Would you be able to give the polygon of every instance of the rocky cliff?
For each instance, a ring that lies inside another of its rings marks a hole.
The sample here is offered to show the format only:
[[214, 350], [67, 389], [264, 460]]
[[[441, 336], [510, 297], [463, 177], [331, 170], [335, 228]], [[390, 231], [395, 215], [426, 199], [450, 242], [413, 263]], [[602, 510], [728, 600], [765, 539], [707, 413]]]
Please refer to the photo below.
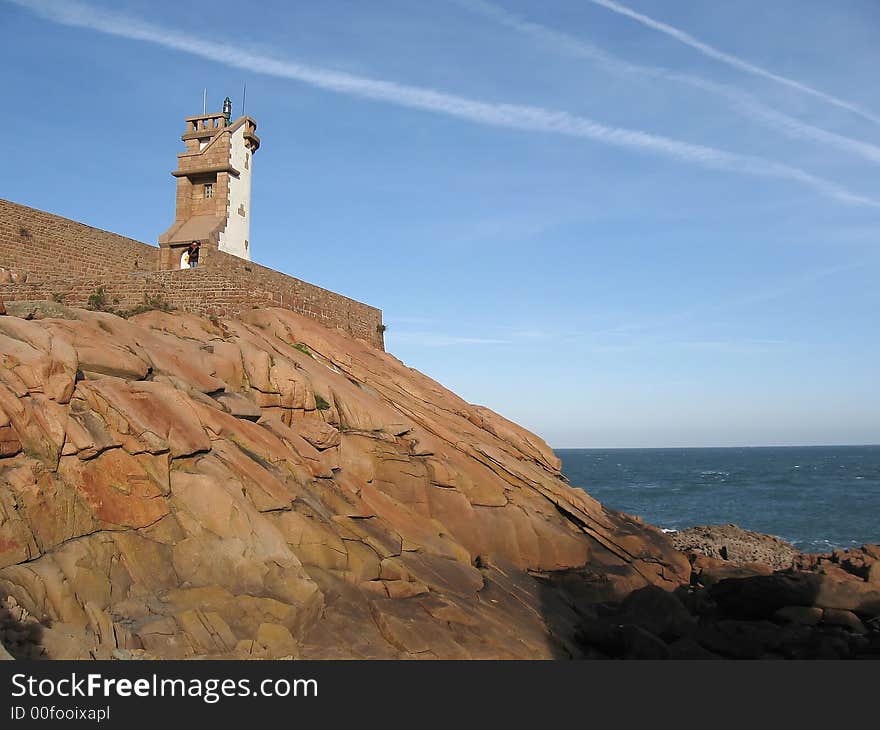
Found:
[[668, 590], [687, 584], [692, 569], [660, 531], [604, 507], [563, 480], [557, 458], [541, 439], [485, 408], [471, 405], [391, 356], [283, 309], [255, 310], [240, 320], [208, 320], [181, 313], [149, 312], [130, 318], [56, 306], [52, 316], [0, 318], [0, 640], [14, 655], [50, 657], [542, 658], [591, 655], [581, 636], [586, 606], [619, 601], [635, 590], [655, 585]]

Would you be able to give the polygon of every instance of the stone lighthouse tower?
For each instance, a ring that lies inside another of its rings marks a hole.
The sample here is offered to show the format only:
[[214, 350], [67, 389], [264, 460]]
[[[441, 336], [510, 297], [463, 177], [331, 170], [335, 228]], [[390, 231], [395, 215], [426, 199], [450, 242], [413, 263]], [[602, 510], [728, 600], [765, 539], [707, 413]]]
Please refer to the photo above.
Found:
[[178, 155], [178, 166], [171, 174], [177, 178], [176, 212], [174, 222], [168, 230], [159, 237], [161, 269], [177, 268], [182, 251], [194, 240], [201, 241], [203, 250], [215, 248], [250, 261], [249, 229], [253, 156], [259, 148], [261, 140], [255, 135], [256, 121], [246, 115], [231, 121], [232, 104], [227, 96], [222, 112], [186, 118], [186, 130], [181, 138], [187, 148]]

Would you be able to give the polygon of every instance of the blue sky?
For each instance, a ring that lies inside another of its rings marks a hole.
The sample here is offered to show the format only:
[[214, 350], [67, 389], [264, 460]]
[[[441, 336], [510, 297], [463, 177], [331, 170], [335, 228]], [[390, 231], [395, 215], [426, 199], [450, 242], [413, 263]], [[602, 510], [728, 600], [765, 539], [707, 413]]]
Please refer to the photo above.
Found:
[[6, 141], [0, 196], [153, 243], [173, 219], [175, 163], [183, 117], [200, 112], [203, 86], [213, 110], [229, 95], [240, 113], [242, 85], [263, 144], [254, 162], [251, 247], [256, 261], [383, 308], [388, 350], [471, 401], [487, 405], [539, 433], [555, 447], [880, 443], [880, 285], [880, 93], [878, 86], [880, 7], [874, 0], [704, 2], [700, 0], [496, 0], [258, 2], [169, 3], [0, 0], [0, 61]]

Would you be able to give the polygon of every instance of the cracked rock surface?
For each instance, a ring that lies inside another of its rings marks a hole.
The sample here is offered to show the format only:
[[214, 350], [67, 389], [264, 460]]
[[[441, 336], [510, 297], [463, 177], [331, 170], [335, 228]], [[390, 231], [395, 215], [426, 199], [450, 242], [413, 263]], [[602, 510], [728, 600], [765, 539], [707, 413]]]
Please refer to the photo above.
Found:
[[284, 309], [254, 310], [240, 320], [209, 320], [185, 313], [148, 312], [127, 320], [105, 313], [63, 308], [48, 318], [0, 317], [0, 644], [15, 657], [80, 658], [551, 658], [583, 655], [578, 636], [582, 605], [621, 600], [633, 591], [654, 585], [669, 591], [688, 583], [691, 566], [660, 531], [629, 516], [606, 509], [562, 478], [558, 459], [541, 439], [483, 407], [471, 405], [397, 359]]

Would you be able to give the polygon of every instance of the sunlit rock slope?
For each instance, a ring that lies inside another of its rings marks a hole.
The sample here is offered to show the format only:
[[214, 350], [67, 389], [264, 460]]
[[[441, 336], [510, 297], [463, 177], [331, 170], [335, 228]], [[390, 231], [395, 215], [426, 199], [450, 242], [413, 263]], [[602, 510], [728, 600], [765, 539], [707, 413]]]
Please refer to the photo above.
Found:
[[469, 404], [391, 356], [283, 309], [256, 310], [240, 321], [203, 319], [184, 313], [148, 312], [127, 320], [105, 313], [57, 307], [53, 318], [0, 317], [0, 639], [14, 655], [59, 658], [199, 657], [308, 658], [535, 658], [581, 656], [576, 634], [584, 604], [615, 600], [649, 583], [672, 589], [689, 579], [690, 566], [659, 531], [624, 515], [609, 511], [561, 478], [558, 459], [541, 439], [489, 410]]

